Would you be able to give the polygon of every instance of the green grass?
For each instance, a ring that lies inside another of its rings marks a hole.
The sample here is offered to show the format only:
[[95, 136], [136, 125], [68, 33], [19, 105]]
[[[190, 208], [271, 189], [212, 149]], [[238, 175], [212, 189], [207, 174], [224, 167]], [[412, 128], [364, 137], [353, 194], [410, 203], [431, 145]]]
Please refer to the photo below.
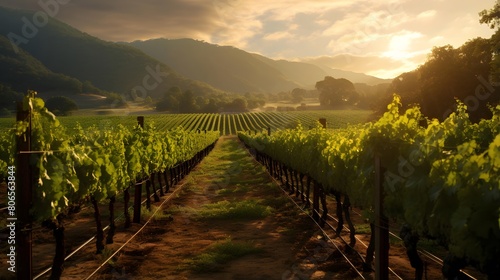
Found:
[[369, 223], [367, 223], [363, 224], [355, 225], [356, 233], [357, 234], [371, 234], [371, 230], [370, 225]]
[[0, 132], [2, 132], [6, 131], [10, 128], [12, 128], [15, 122], [15, 118], [0, 118]]
[[[109, 248], [104, 248], [101, 254], [97, 255], [99, 262], [102, 262], [108, 259], [114, 252], [114, 250]], [[112, 258], [107, 262], [110, 266], [114, 266], [115, 265], [116, 257], [116, 256]]]
[[263, 200], [262, 203], [263, 204], [273, 208], [274, 209], [281, 209], [287, 205], [291, 205], [290, 200], [287, 196], [281, 195], [279, 196], [273, 197], [269, 197]]
[[[145, 205], [141, 206], [141, 220], [145, 220], [149, 219], [158, 208], [157, 206], [153, 205], [151, 205], [151, 209], [147, 209]], [[152, 220], [155, 221], [162, 221], [169, 220], [173, 217], [170, 213], [166, 213], [163, 209], [161, 209], [153, 216]]]
[[224, 188], [216, 191], [216, 194], [221, 196], [234, 194], [241, 193], [245, 193], [249, 191], [250, 190], [250, 186], [246, 185], [236, 184], [237, 185], [232, 188]]
[[206, 204], [201, 207], [195, 214], [200, 218], [207, 219], [227, 219], [250, 220], [259, 219], [264, 218], [271, 214], [273, 210], [270, 206], [266, 206], [261, 204], [256, 200], [251, 199], [246, 201], [230, 202], [225, 200], [210, 204]]
[[246, 242], [235, 242], [230, 239], [226, 239], [226, 240], [215, 243], [202, 253], [191, 259], [186, 261], [185, 263], [189, 269], [197, 273], [216, 272], [222, 270], [225, 264], [235, 259], [248, 255], [261, 253], [263, 250], [255, 247], [252, 243]]

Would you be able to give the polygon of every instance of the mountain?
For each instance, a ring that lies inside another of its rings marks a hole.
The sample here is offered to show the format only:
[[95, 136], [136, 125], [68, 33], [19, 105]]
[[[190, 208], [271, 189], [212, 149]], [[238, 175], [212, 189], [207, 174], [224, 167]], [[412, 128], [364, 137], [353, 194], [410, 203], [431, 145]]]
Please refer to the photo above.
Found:
[[290, 80], [281, 72], [267, 63], [255, 58], [252, 54], [233, 47], [225, 46], [220, 46], [190, 39], [152, 39], [145, 41], [136, 41], [126, 44], [137, 48], [149, 55], [170, 66], [178, 72], [187, 77], [205, 82], [221, 89], [238, 93], [253, 92], [267, 92], [288, 91], [301, 85]]
[[167, 66], [137, 49], [127, 45], [104, 41], [89, 35], [50, 17], [44, 25], [34, 21], [33, 12], [21, 11], [0, 7], [0, 34], [13, 40], [21, 48], [38, 60], [51, 71], [73, 77], [83, 82], [89, 81], [97, 87], [112, 92], [116, 92], [121, 94], [129, 93], [135, 88], [138, 95], [158, 97], [172, 86], [178, 86], [184, 90], [189, 89], [196, 93], [217, 93], [222, 92], [207, 84], [182, 77]]
[[[338, 78], [346, 78], [355, 83], [375, 84], [381, 81], [377, 78], [361, 74], [333, 69], [311, 63], [275, 60], [232, 47], [215, 45], [190, 39], [158, 39], [128, 43], [107, 42], [80, 31], [64, 23], [49, 17], [44, 23], [31, 12], [16, 10], [0, 7], [0, 35], [2, 39], [3, 70], [7, 73], [0, 79], [7, 80], [11, 87], [22, 91], [36, 83], [43, 83], [36, 86], [43, 90], [79, 91], [83, 85], [83, 92], [93, 89], [124, 94], [130, 93], [134, 90], [141, 97], [148, 95], [154, 98], [161, 97], [171, 86], [178, 86], [183, 90], [191, 90], [196, 94], [222, 93], [222, 90], [239, 93], [252, 92], [270, 92], [289, 91], [298, 87], [313, 89], [316, 82], [328, 75]], [[27, 68], [36, 72], [26, 74]], [[13, 78], [14, 73], [20, 74]]]
[[289, 91], [297, 87], [312, 89], [318, 81], [323, 80], [325, 76], [333, 76], [337, 78], [345, 78], [350, 80], [354, 83], [364, 83], [372, 85], [388, 81], [364, 74], [336, 69], [312, 63], [270, 59], [264, 56], [247, 52], [230, 46], [221, 46], [191, 39], [167, 39], [161, 38], [142, 41], [136, 41], [124, 44], [132, 46], [168, 65], [178, 72], [187, 77], [205, 82], [222, 89], [235, 92], [266, 92]]
[[301, 84], [302, 86], [307, 88], [314, 87], [316, 82], [322, 80], [326, 76], [331, 76], [335, 78], [344, 78], [352, 81], [350, 82], [371, 85], [375, 85], [383, 83], [390, 83], [392, 79], [382, 79], [361, 73], [332, 68], [319, 63], [318, 64], [298, 61], [276, 60], [270, 59], [260, 55], [254, 54], [255, 57], [267, 63], [273, 67], [281, 71], [288, 78]]
[[301, 87], [306, 88], [314, 88], [316, 82], [321, 80], [329, 74], [317, 66], [312, 64], [300, 62], [295, 62], [284, 60], [274, 60], [257, 54], [253, 54], [254, 57], [264, 62], [270, 66], [278, 70], [289, 79], [298, 83]]
[[378, 57], [364, 57], [349, 55], [338, 55], [330, 57], [329, 56], [325, 56], [313, 58], [304, 58], [299, 61], [312, 64], [319, 67], [332, 76], [338, 76], [350, 80], [354, 83], [364, 83], [370, 85], [375, 85], [383, 83], [391, 83], [393, 79], [384, 79], [356, 72], [362, 69], [365, 71], [380, 69], [380, 65], [386, 66], [386, 68], [393, 69], [399, 67], [397, 62], [390, 59]]
[[354, 82], [352, 83], [362, 83], [373, 86], [376, 85], [380, 84], [391, 83], [393, 79], [383, 79], [365, 74], [363, 73], [358, 73], [339, 69], [329, 68], [325, 68], [325, 70], [330, 76], [339, 77], [341, 77]]
[[80, 81], [62, 74], [57, 74], [49, 70], [40, 61], [33, 57], [28, 53], [21, 49], [17, 52], [13, 49], [10, 41], [5, 37], [0, 34], [0, 74], [0, 83], [8, 86], [16, 91], [25, 92], [30, 89], [40, 91], [62, 91], [74, 93], [81, 93], [83, 85]]

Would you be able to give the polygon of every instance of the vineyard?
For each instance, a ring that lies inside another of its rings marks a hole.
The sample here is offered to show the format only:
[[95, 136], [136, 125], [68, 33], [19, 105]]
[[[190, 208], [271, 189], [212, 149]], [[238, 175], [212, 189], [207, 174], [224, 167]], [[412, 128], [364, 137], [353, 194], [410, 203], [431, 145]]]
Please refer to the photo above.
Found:
[[[124, 195], [124, 204], [126, 224], [130, 225], [130, 218], [128, 214], [129, 188], [135, 185], [134, 212], [134, 222], [140, 222], [141, 185], [146, 182], [147, 197], [149, 202], [151, 184], [155, 195], [154, 179], [164, 177], [164, 181], [179, 181], [181, 176], [185, 176], [210, 150], [219, 137], [219, 133], [211, 131], [204, 133], [189, 132], [179, 128], [163, 132], [150, 125], [145, 126], [140, 122], [131, 129], [119, 124], [103, 131], [95, 126], [84, 128], [78, 125], [70, 134], [44, 106], [44, 102], [40, 98], [26, 97], [22, 107], [29, 112], [16, 123], [14, 128], [0, 137], [0, 167], [2, 171], [2, 177], [6, 178], [9, 199], [13, 202], [8, 204], [8, 218], [18, 220], [21, 225], [28, 226], [33, 222], [50, 223], [56, 237], [63, 238], [64, 228], [61, 223], [61, 216], [89, 201], [94, 207], [97, 227], [96, 253], [101, 253], [104, 248], [103, 231], [101, 224], [98, 203], [109, 200], [111, 212], [114, 212], [114, 203], [118, 194]], [[31, 232], [17, 230], [16, 234], [19, 239], [16, 243], [22, 257], [30, 254]], [[30, 258], [17, 260], [20, 279], [30, 279], [31, 270], [22, 266], [31, 263]], [[58, 248], [52, 276], [56, 278], [61, 273], [64, 248]], [[57, 243], [64, 244], [64, 240]]]
[[[492, 108], [493, 118], [474, 124], [470, 122], [465, 105], [459, 103], [455, 112], [442, 122], [425, 118], [417, 107], [401, 112], [397, 95], [379, 121], [366, 123], [369, 113], [363, 111], [273, 112], [230, 114], [151, 115], [146, 118], [129, 116], [56, 117], [46, 109], [42, 99], [25, 97], [19, 120], [0, 135], [0, 175], [5, 178], [8, 199], [16, 204], [5, 203], [6, 219], [19, 226], [13, 231], [16, 240], [18, 279], [32, 279], [32, 270], [25, 266], [31, 262], [32, 231], [25, 228], [50, 228], [56, 240], [54, 262], [49, 270], [52, 279], [60, 279], [67, 251], [64, 245], [65, 219], [86, 207], [90, 207], [95, 223], [95, 236], [85, 243], [95, 242], [95, 254], [105, 253], [117, 230], [115, 208], [122, 208], [124, 228], [142, 223], [141, 210], [153, 211], [151, 198], [162, 206], [179, 195], [180, 188], [175, 187], [215, 146], [221, 135], [237, 135], [254, 157], [296, 202], [300, 209], [309, 213], [324, 235], [327, 225], [336, 233], [328, 242], [346, 235], [345, 247], [356, 253], [361, 262], [355, 264], [342, 254], [362, 280], [372, 271], [375, 247], [380, 246], [374, 261], [380, 265], [383, 250], [389, 250], [389, 229], [401, 238], [417, 279], [422, 279], [426, 265], [419, 256], [428, 254], [418, 249], [419, 240], [432, 240], [446, 251], [442, 272], [447, 279], [463, 278], [465, 266], [472, 267], [490, 279], [500, 279], [500, 117], [500, 106]], [[221, 177], [226, 185], [244, 169], [227, 156], [214, 155], [210, 167], [222, 165]], [[357, 228], [351, 215], [354, 207], [362, 213], [362, 220], [369, 221], [370, 243], [364, 252], [359, 252]], [[243, 188], [246, 196], [254, 196], [257, 188], [251, 183], [247, 186], [236, 184], [234, 189], [218, 189], [211, 198]], [[93, 272], [99, 270], [149, 223], [150, 218], [125, 244]], [[256, 173], [245, 180], [257, 180], [261, 194], [267, 178], [254, 178]], [[213, 199], [216, 206], [225, 205], [234, 210], [233, 201]], [[103, 228], [101, 219], [103, 208], [108, 211], [109, 226]], [[251, 204], [251, 208], [271, 213], [271, 207]], [[386, 240], [375, 245], [375, 232]], [[320, 118], [326, 118], [327, 130], [316, 121]], [[206, 189], [196, 201], [206, 200]], [[329, 220], [336, 220], [337, 228], [328, 224]], [[252, 170], [257, 168], [251, 162], [246, 164]], [[334, 216], [330, 214], [332, 206], [336, 207]], [[274, 201], [279, 209], [284, 203]], [[390, 265], [381, 263], [386, 271]], [[201, 175], [211, 178], [217, 174]], [[345, 250], [336, 245], [339, 253]], [[376, 273], [380, 273], [380, 266], [376, 266]], [[133, 219], [128, 213], [133, 208]], [[105, 228], [109, 231], [104, 239]]]
[[[360, 127], [336, 130], [334, 134], [319, 128], [305, 130], [300, 127], [292, 130], [282, 130], [269, 136], [265, 134], [253, 135], [241, 133], [240, 138], [255, 151], [257, 157], [278, 177], [285, 177], [303, 188], [304, 177], [314, 181], [318, 188], [318, 192], [314, 209], [317, 221], [325, 222], [327, 212], [323, 211], [320, 219], [319, 207], [320, 201], [324, 208], [326, 194], [335, 196], [338, 203], [337, 216], [342, 219], [344, 209], [346, 218], [349, 223], [348, 207], [343, 209], [341, 202], [364, 209], [365, 217], [371, 221], [373, 228], [386, 227], [389, 220], [403, 228], [401, 234], [407, 248], [408, 257], [417, 271], [418, 279], [423, 276], [423, 264], [417, 252], [417, 245], [419, 238], [433, 239], [450, 251], [442, 271], [447, 279], [455, 279], [466, 265], [474, 266], [488, 275], [490, 279], [498, 279], [500, 275], [499, 259], [500, 253], [500, 105], [493, 109], [494, 118], [475, 124], [470, 123], [465, 106], [459, 104], [456, 111], [442, 122], [424, 119], [418, 108], [409, 109], [402, 115], [399, 111], [399, 99], [395, 98], [394, 102], [388, 106], [388, 110], [380, 120]], [[374, 200], [377, 195], [375, 188], [376, 183], [375, 173], [382, 177], [384, 204], [384, 211], [379, 214], [386, 217], [377, 217]], [[353, 226], [351, 244], [355, 243]], [[373, 223], [377, 218], [381, 219], [382, 223]], [[367, 252], [366, 258], [371, 260], [371, 253]]]
[[[147, 123], [154, 124], [158, 130], [169, 130], [180, 127], [187, 131], [219, 131], [221, 135], [235, 135], [240, 131], [246, 131], [259, 132], [270, 128], [273, 130], [285, 128], [294, 128], [299, 122], [305, 127], [314, 127], [319, 118], [325, 118], [327, 122], [327, 127], [331, 129], [344, 128], [351, 124], [365, 123], [372, 113], [371, 111], [355, 110], [336, 110], [334, 111], [302, 111], [280, 112], [253, 112], [229, 114], [158, 114], [147, 116]], [[136, 125], [136, 116], [69, 116], [57, 118], [61, 124], [68, 128], [75, 127], [77, 123], [83, 128], [95, 126], [101, 129], [105, 129], [119, 125], [119, 124], [130, 127]], [[15, 120], [6, 118], [0, 118], [0, 131], [4, 130], [12, 126]]]

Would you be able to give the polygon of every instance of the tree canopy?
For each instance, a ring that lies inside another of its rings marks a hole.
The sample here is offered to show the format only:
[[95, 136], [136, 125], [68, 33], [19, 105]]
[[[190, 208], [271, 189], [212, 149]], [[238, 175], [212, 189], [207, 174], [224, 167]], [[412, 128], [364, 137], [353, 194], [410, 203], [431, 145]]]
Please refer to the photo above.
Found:
[[402, 74], [392, 81], [388, 94], [397, 93], [402, 97], [403, 104], [420, 104], [423, 113], [427, 116], [433, 118], [444, 119], [453, 109], [456, 104], [456, 99], [460, 100], [467, 105], [472, 119], [477, 121], [481, 118], [487, 118], [490, 112], [487, 108], [488, 104], [496, 104], [500, 99], [495, 92], [495, 88], [490, 80], [492, 70], [490, 66], [493, 57], [490, 46], [490, 39], [476, 38], [468, 41], [458, 48], [454, 48], [450, 45], [435, 47], [429, 55], [425, 64], [413, 71]]
[[425, 63], [413, 71], [402, 74], [393, 80], [379, 110], [385, 110], [385, 106], [390, 102], [393, 93], [400, 95], [404, 106], [418, 103], [421, 107], [424, 114], [431, 118], [445, 119], [451, 113], [459, 100], [467, 105], [469, 115], [472, 121], [478, 121], [483, 118], [491, 118], [491, 112], [487, 106], [498, 104], [500, 99], [500, 1], [497, 0], [493, 8], [488, 10], [484, 10], [479, 13], [481, 23], [488, 24], [491, 29], [497, 28], [495, 34], [490, 38], [474, 38], [469, 40], [461, 46], [457, 48], [447, 45], [433, 48]]
[[48, 109], [56, 115], [67, 115], [71, 114], [71, 110], [72, 111], [78, 110], [78, 107], [76, 103], [71, 99], [67, 97], [63, 96], [55, 96], [57, 97], [52, 97], [46, 100], [46, 108]]
[[336, 79], [330, 76], [326, 76], [323, 81], [318, 81], [315, 86], [320, 93], [319, 99], [322, 106], [337, 106], [345, 104], [353, 104], [357, 101], [359, 96], [354, 87], [353, 83], [346, 79], [342, 78]]
[[500, 1], [497, 0], [493, 8], [489, 10], [484, 10], [479, 13], [480, 19], [480, 23], [487, 24], [492, 29], [496, 29], [496, 31], [489, 40], [490, 40], [490, 46], [494, 56], [490, 64], [491, 68], [492, 80], [499, 82], [500, 80]]
[[23, 95], [20, 93], [13, 90], [8, 86], [1, 84], [0, 85], [0, 108], [1, 110], [2, 108], [5, 115], [7, 111], [15, 111], [16, 109], [16, 104], [18, 101], [22, 101]]
[[183, 92], [179, 87], [175, 86], [170, 88], [156, 104], [156, 111], [166, 111], [182, 113], [214, 113], [226, 111], [236, 112], [242, 112], [265, 105], [265, 99], [261, 94], [255, 93], [247, 93], [243, 95], [215, 94], [202, 94], [187, 90]]

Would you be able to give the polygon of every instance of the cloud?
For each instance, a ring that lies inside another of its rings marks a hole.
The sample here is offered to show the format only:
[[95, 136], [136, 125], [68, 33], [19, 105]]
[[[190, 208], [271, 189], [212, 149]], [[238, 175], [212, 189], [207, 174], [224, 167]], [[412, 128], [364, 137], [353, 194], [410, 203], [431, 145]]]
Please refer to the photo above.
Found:
[[437, 13], [437, 11], [435, 10], [429, 10], [422, 12], [417, 15], [416, 18], [419, 19], [431, 18], [435, 16]]
[[[262, 34], [265, 30], [265, 26], [272, 22], [284, 22], [288, 25], [298, 27], [296, 21], [300, 15], [314, 15], [315, 18], [319, 18], [325, 13], [334, 9], [349, 5], [350, 1], [327, 1], [321, 0], [311, 1], [289, 0], [265, 1], [258, 0], [246, 1], [237, 0], [235, 1], [214, 1], [220, 22], [228, 22], [212, 36], [212, 42], [222, 44], [232, 44], [238, 46], [246, 46], [257, 37], [267, 40], [274, 40], [287, 39], [291, 38], [293, 33], [286, 27], [282, 30], [277, 30], [268, 34]], [[314, 33], [309, 30], [308, 33]]]
[[[114, 41], [130, 41], [162, 37], [169, 38], [191, 38], [222, 45], [230, 45], [252, 52], [257, 52], [270, 57], [292, 58], [297, 57], [347, 54], [366, 57], [379, 56], [389, 56], [401, 60], [397, 65], [389, 63], [395, 69], [402, 69], [412, 63], [416, 67], [422, 58], [421, 54], [429, 51], [436, 44], [451, 44], [457, 48], [467, 40], [478, 36], [489, 37], [493, 33], [487, 26], [479, 24], [478, 12], [493, 7], [492, 0], [482, 0], [468, 1], [458, 4], [450, 0], [437, 1], [433, 0], [412, 1], [408, 0], [309, 0], [279, 0], [273, 1], [251, 0], [105, 0], [69, 0], [67, 4], [61, 6], [55, 17], [87, 33], [105, 40]], [[22, 9], [41, 10], [39, 1], [25, 0], [0, 0], [0, 5]], [[369, 63], [366, 67], [367, 71], [377, 71]], [[386, 65], [379, 64], [380, 71], [388, 71]], [[58, 0], [40, 0], [41, 2]]]
[[[108, 0], [104, 1], [96, 0], [77, 1], [73, 0], [64, 5], [60, 5], [58, 13], [55, 17], [83, 31], [105, 40], [118, 41], [127, 41], [155, 37], [192, 37], [202, 34], [210, 34], [216, 27], [217, 14], [212, 5], [209, 1], [157, 0], [140, 1], [124, 0]], [[0, 5], [10, 6], [37, 11], [42, 9], [37, 1], [18, 1], [0, 0]]]
[[298, 60], [306, 62], [322, 65], [327, 67], [341, 69], [360, 73], [364, 73], [378, 77], [390, 79], [396, 77], [402, 73], [414, 70], [427, 56], [427, 53], [423, 53], [419, 54], [415, 54], [413, 58], [405, 60], [400, 60], [386, 57], [374, 56], [360, 56], [348, 54], [341, 54], [327, 57], [327, 56], [311, 58], [305, 58]]
[[286, 31], [282, 32], [275, 32], [267, 35], [263, 37], [263, 39], [268, 40], [281, 40], [287, 38], [292, 38], [293, 36], [292, 34]]

